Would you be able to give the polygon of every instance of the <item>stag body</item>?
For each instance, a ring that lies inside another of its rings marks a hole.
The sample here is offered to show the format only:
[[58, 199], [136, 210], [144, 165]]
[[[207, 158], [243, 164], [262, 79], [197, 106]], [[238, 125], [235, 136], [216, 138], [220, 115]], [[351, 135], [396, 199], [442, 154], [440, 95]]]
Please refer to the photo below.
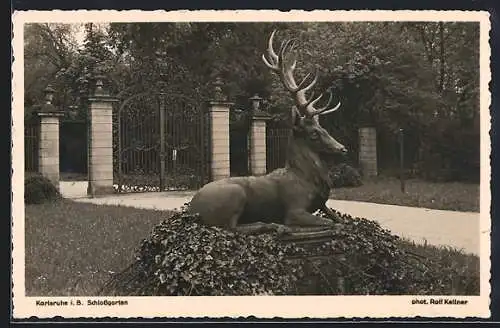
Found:
[[296, 62], [290, 65], [286, 62], [285, 55], [287, 49], [294, 45], [291, 41], [284, 42], [277, 56], [272, 47], [274, 31], [269, 40], [268, 57], [263, 57], [265, 64], [279, 75], [284, 85], [293, 96], [296, 104], [292, 111], [293, 132], [288, 146], [287, 163], [285, 167], [259, 177], [237, 177], [225, 179], [210, 183], [201, 188], [191, 201], [190, 210], [201, 215], [202, 220], [207, 224], [234, 229], [239, 225], [259, 222], [303, 226], [318, 226], [334, 224], [332, 221], [311, 214], [319, 209], [329, 211], [325, 205], [330, 193], [330, 183], [325, 157], [337, 153], [346, 153], [346, 148], [327, 133], [319, 124], [318, 115], [331, 112], [339, 108], [340, 104], [333, 108], [328, 108], [331, 98], [325, 107], [316, 110], [313, 105], [320, 100], [322, 95], [312, 100], [307, 100], [305, 94], [316, 82], [316, 77], [308, 86], [303, 86], [309, 75], [297, 85], [293, 76]]

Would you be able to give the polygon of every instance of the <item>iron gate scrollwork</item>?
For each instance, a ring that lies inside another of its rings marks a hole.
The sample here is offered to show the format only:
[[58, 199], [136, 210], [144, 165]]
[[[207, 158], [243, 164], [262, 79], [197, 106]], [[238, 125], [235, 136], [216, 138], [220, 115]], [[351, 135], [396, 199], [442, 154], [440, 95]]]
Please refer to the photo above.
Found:
[[288, 145], [292, 132], [292, 130], [288, 127], [270, 123], [267, 127], [266, 132], [266, 168], [268, 173], [278, 168], [284, 167], [286, 163]]
[[209, 181], [208, 141], [206, 127], [208, 118], [201, 103], [181, 95], [173, 95], [165, 94], [161, 96], [150, 92], [145, 92], [131, 96], [122, 102], [116, 110], [114, 118], [114, 182], [117, 192], [161, 191], [168, 190], [182, 190], [198, 188]]

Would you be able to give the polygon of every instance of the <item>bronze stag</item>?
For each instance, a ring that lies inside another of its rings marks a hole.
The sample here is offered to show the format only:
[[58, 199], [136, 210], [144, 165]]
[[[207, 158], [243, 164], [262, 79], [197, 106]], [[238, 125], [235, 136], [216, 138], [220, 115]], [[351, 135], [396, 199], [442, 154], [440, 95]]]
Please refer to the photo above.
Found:
[[319, 123], [318, 116], [332, 112], [340, 108], [340, 102], [333, 108], [328, 107], [332, 99], [331, 92], [327, 105], [318, 109], [314, 106], [324, 95], [309, 99], [305, 95], [317, 82], [317, 74], [311, 82], [307, 83], [310, 73], [298, 85], [293, 77], [297, 61], [287, 58], [288, 51], [294, 48], [295, 40], [284, 41], [277, 55], [273, 48], [273, 40], [276, 30], [269, 37], [267, 53], [262, 57], [265, 64], [280, 77], [282, 83], [293, 97], [295, 104], [292, 110], [293, 131], [288, 147], [286, 166], [263, 176], [234, 177], [211, 182], [202, 187], [193, 197], [190, 204], [190, 212], [199, 213], [205, 224], [237, 230], [237, 226], [252, 224], [282, 224], [286, 226], [317, 227], [333, 225], [333, 221], [311, 214], [318, 210], [333, 214], [326, 205], [331, 189], [327, 166], [324, 160], [332, 154], [347, 153], [346, 148], [331, 136]]

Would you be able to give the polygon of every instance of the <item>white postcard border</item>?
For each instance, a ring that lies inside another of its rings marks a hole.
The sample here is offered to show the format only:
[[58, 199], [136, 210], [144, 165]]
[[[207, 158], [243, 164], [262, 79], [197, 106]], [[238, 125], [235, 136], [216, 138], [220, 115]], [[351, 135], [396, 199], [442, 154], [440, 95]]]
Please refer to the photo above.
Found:
[[[66, 318], [95, 317], [143, 318], [156, 317], [174, 318], [179, 317], [239, 317], [254, 316], [260, 318], [320, 318], [353, 317], [366, 318], [415, 317], [490, 317], [490, 205], [491, 201], [490, 184], [490, 155], [491, 149], [489, 131], [491, 127], [489, 107], [491, 100], [488, 84], [491, 78], [489, 37], [490, 25], [489, 12], [459, 11], [297, 11], [285, 12], [266, 10], [217, 11], [213, 10], [187, 11], [139, 11], [89, 10], [67, 11], [56, 10], [52, 11], [18, 11], [13, 14], [13, 61], [12, 152], [12, 199], [13, 315], [16, 319], [32, 317], [49, 318], [59, 315]], [[111, 22], [208, 21], [212, 22], [223, 21], [255, 22], [260, 21], [387, 21], [457, 21], [480, 22], [480, 77], [481, 145], [480, 230], [480, 296], [465, 296], [453, 298], [468, 301], [465, 306], [449, 305], [432, 306], [411, 304], [413, 299], [444, 298], [440, 297], [404, 296], [262, 296], [188, 297], [25, 297], [24, 254], [24, 144], [23, 93], [24, 88], [23, 33], [23, 24], [33, 22], [79, 23], [84, 22]], [[80, 306], [37, 306], [35, 302], [44, 300], [74, 302], [79, 300], [86, 304]], [[89, 300], [111, 301], [120, 299], [128, 305], [86, 305]]]

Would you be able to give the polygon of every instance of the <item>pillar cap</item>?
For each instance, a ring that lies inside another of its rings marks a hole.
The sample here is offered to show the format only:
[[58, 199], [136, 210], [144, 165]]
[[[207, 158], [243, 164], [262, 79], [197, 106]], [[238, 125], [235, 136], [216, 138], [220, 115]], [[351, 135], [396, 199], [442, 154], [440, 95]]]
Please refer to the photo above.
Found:
[[37, 111], [37, 116], [40, 117], [64, 117], [65, 115], [63, 112], [59, 111], [49, 111], [51, 112], [45, 111], [39, 111], [38, 113]]
[[235, 104], [232, 102], [226, 101], [212, 100], [211, 100], [206, 103], [211, 106], [225, 106], [229, 107]]
[[271, 119], [272, 117], [269, 113], [259, 110], [258, 111], [254, 111], [252, 114], [252, 119], [255, 120], [261, 120], [266, 121]]
[[116, 102], [120, 101], [116, 98], [109, 95], [95, 95], [93, 96], [88, 98], [89, 101], [100, 102]]
[[52, 104], [50, 103], [46, 103], [39, 106], [38, 107], [35, 112], [38, 117], [61, 117], [65, 115], [63, 111], [60, 110]]

